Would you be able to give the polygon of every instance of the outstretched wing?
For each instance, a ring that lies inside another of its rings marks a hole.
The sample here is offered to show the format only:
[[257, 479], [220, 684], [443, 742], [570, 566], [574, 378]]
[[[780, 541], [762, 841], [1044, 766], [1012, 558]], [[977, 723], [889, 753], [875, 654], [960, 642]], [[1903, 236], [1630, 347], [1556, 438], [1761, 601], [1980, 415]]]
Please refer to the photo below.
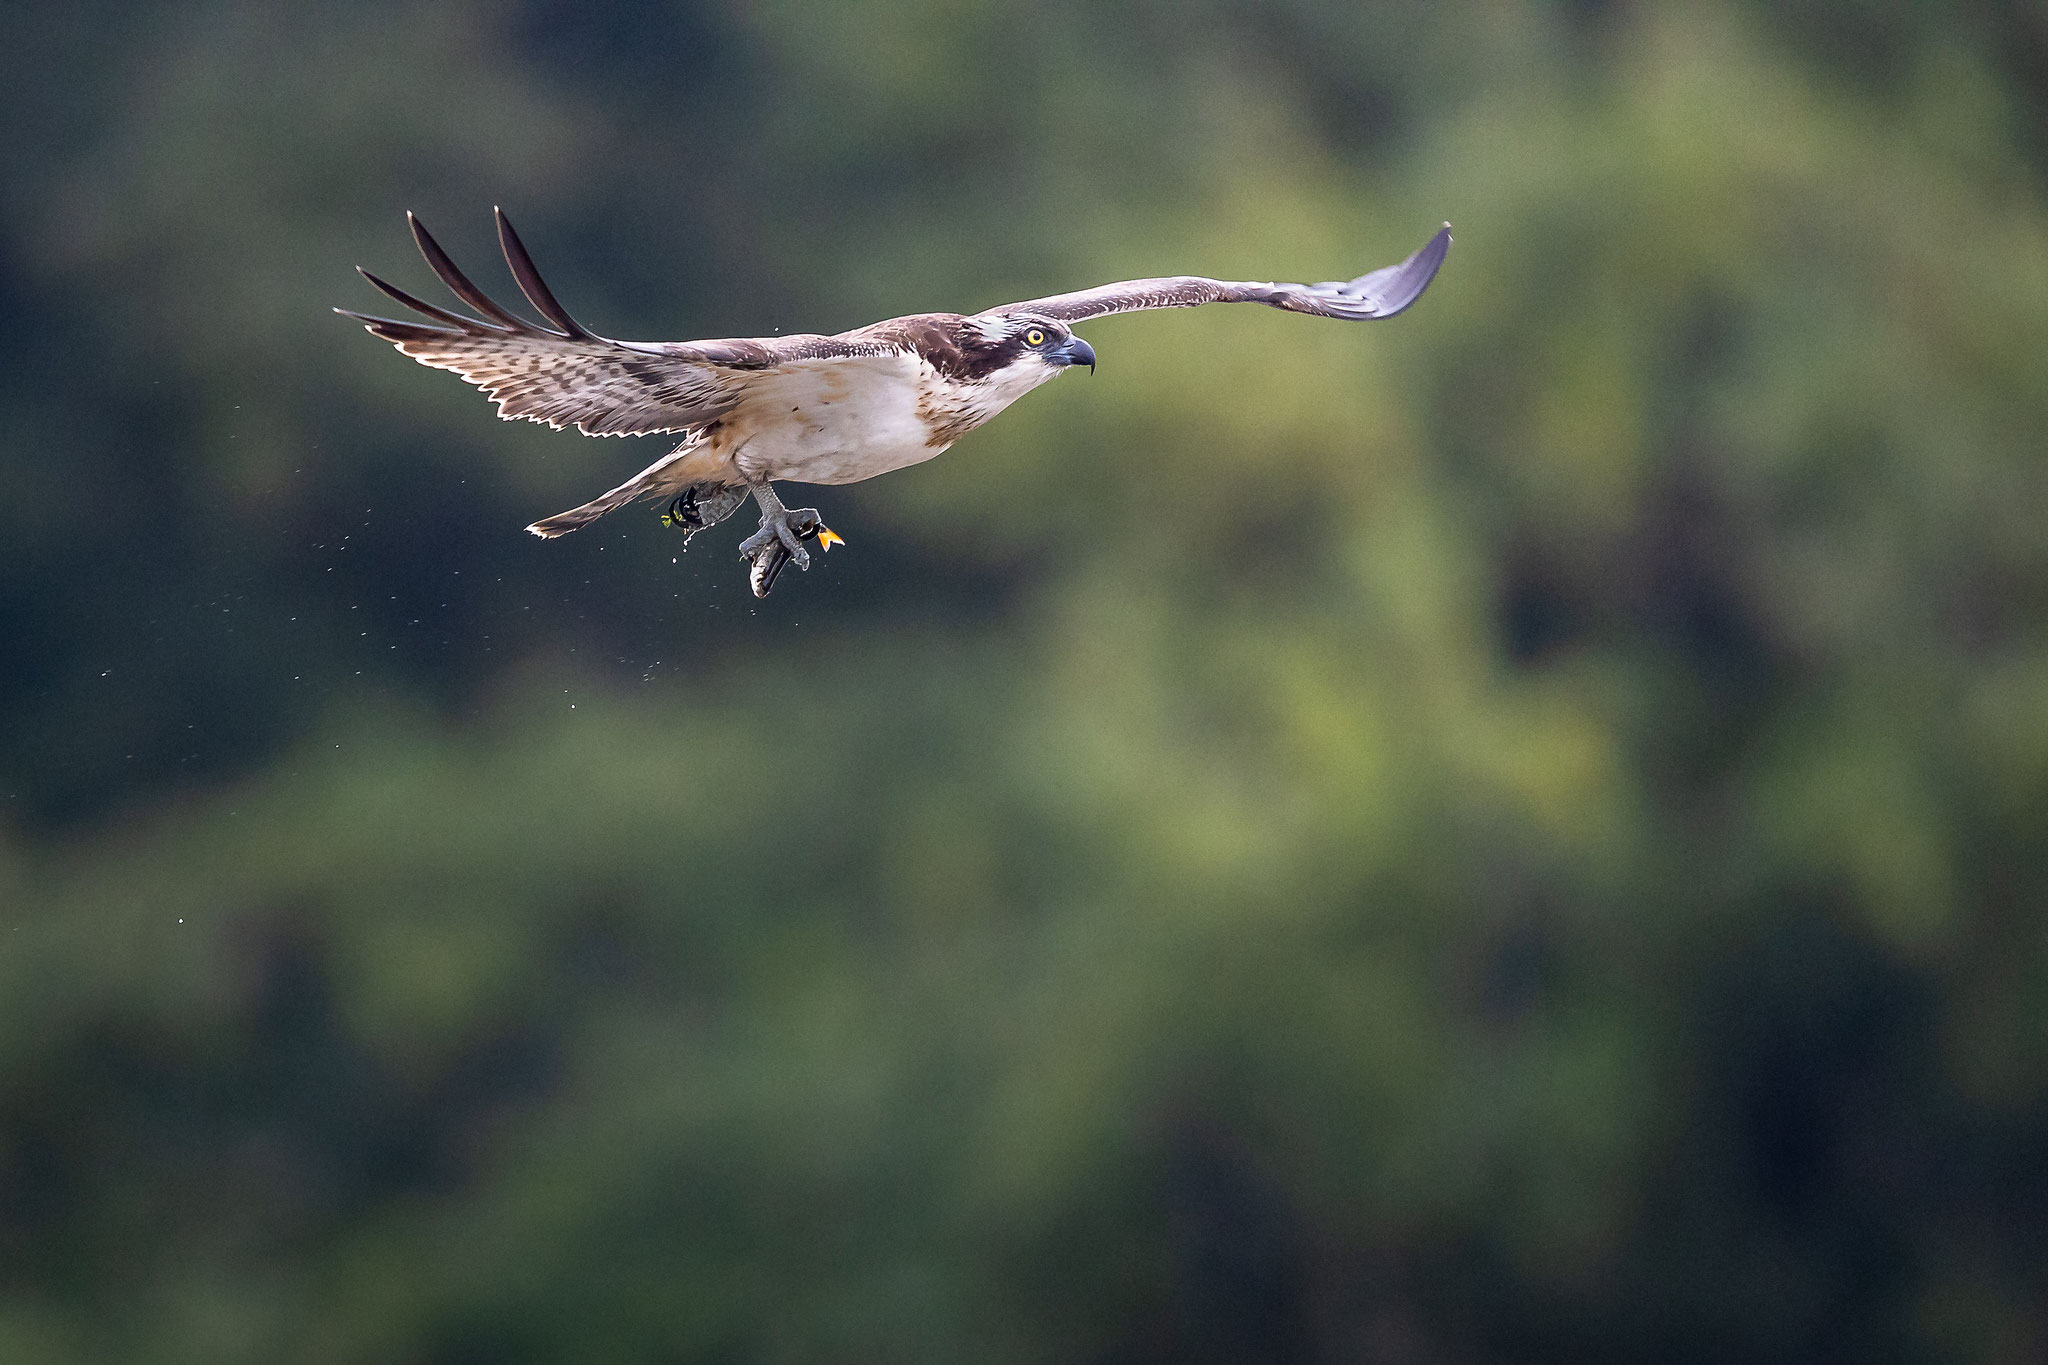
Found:
[[1388, 318], [1411, 306], [1435, 276], [1452, 242], [1449, 223], [1402, 263], [1376, 270], [1347, 282], [1326, 282], [1312, 285], [1222, 281], [1201, 277], [1183, 276], [1132, 280], [988, 309], [983, 315], [1027, 313], [1069, 323], [1122, 312], [1198, 306], [1209, 303], [1255, 302], [1300, 313], [1349, 320]]
[[537, 325], [500, 308], [464, 275], [412, 214], [407, 215], [415, 241], [430, 267], [460, 300], [482, 316], [474, 319], [427, 303], [365, 271], [360, 272], [380, 291], [438, 325], [387, 319], [336, 308], [423, 364], [456, 372], [496, 401], [501, 417], [534, 420], [557, 428], [572, 424], [589, 436], [695, 431], [729, 411], [739, 400], [749, 374], [785, 360], [836, 354], [834, 338], [810, 337], [675, 343], [622, 342], [598, 336], [580, 325], [555, 300], [501, 209], [495, 214], [501, 247], [522, 293], [553, 328]]

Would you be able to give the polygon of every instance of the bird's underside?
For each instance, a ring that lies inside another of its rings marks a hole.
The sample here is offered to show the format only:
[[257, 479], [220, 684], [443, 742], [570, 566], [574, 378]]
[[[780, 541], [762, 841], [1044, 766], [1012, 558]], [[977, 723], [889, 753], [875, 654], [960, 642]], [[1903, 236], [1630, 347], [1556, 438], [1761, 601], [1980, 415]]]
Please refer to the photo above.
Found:
[[1230, 282], [1188, 276], [1135, 280], [998, 307], [972, 316], [925, 314], [892, 319], [842, 334], [656, 343], [619, 341], [592, 334], [568, 315], [548, 289], [502, 210], [496, 216], [501, 247], [519, 289], [547, 324], [536, 324], [499, 307], [464, 276], [414, 216], [407, 214], [416, 243], [431, 268], [475, 317], [431, 305], [363, 270], [371, 285], [428, 320], [403, 322], [336, 308], [425, 365], [454, 371], [495, 401], [501, 414], [600, 436], [669, 433], [682, 439], [664, 458], [596, 499], [527, 527], [541, 537], [560, 536], [636, 499], [666, 499], [663, 522], [691, 536], [727, 517], [752, 495], [761, 510], [761, 527], [740, 545], [755, 596], [765, 596], [787, 563], [809, 568], [808, 543], [840, 543], [813, 509], [785, 509], [771, 485], [778, 480], [824, 484], [851, 483], [931, 458], [1029, 391], [1076, 364], [1095, 365], [1094, 350], [1071, 332], [1071, 324], [1120, 312], [1228, 302], [1254, 302], [1344, 321], [1390, 317], [1411, 305], [1437, 273], [1451, 241], [1448, 225], [1404, 261], [1348, 281], [1312, 285]]

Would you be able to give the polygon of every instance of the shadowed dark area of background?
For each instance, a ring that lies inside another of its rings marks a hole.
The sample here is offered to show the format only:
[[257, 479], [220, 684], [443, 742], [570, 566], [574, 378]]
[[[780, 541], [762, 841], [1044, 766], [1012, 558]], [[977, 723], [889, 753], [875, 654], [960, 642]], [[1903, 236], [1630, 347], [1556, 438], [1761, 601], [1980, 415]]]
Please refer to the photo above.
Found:
[[[2048, 1349], [2048, 19], [2036, 4], [1504, 4], [725, 4], [31, 6], [0, 22], [0, 798], [0, 1361], [1073, 1361], [1085, 1363], [2039, 1361]], [[1161, 273], [1321, 281], [1397, 261], [1449, 218], [1458, 242], [1431, 293], [1397, 321], [1356, 327], [1245, 307], [1103, 319], [1082, 329], [1101, 357], [924, 467], [802, 496], [851, 542], [756, 604], [734, 551], [750, 514], [680, 547], [642, 507], [550, 544], [519, 528], [606, 489], [663, 449], [496, 422], [484, 400], [326, 311], [381, 306], [350, 265], [441, 299], [403, 230], [412, 208], [489, 291], [512, 296], [490, 234], [502, 203], [571, 312], [605, 334], [663, 339], [825, 330]]]

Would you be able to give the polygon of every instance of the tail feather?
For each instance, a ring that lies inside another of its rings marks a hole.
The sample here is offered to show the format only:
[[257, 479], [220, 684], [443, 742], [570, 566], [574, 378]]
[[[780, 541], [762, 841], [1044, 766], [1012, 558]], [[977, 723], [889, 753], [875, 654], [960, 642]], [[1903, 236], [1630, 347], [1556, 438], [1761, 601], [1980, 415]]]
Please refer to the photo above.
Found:
[[531, 524], [524, 529], [544, 539], [555, 538], [573, 531], [607, 513], [634, 500], [648, 490], [637, 480], [614, 489], [587, 503]]
[[690, 477], [681, 463], [695, 451], [695, 443], [686, 443], [633, 478], [589, 502], [529, 525], [526, 529], [536, 536], [550, 539], [564, 535], [616, 509], [641, 498], [690, 494], [688, 514], [681, 527], [688, 533], [719, 522], [745, 501], [748, 492], [743, 485], [728, 484], [717, 478]]

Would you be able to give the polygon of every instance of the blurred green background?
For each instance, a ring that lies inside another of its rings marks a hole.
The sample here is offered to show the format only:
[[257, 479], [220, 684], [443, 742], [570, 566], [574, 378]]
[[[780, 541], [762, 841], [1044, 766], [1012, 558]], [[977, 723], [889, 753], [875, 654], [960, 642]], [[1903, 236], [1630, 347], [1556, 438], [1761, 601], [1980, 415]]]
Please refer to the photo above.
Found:
[[[2048, 1346], [2048, 17], [2037, 2], [1166, 4], [87, 4], [0, 19], [0, 1055], [0, 1359], [9, 1362], [899, 1362], [2040, 1361]], [[489, 228], [503, 203], [568, 307], [607, 334], [678, 338], [822, 330], [1165, 272], [1318, 281], [1393, 262], [1451, 219], [1458, 246], [1413, 313], [1361, 328], [1246, 307], [1107, 319], [1084, 328], [1103, 365], [1037, 395], [933, 464], [811, 497], [852, 544], [754, 602], [727, 523], [685, 556], [644, 506], [553, 544], [519, 528], [608, 487], [665, 448], [506, 424], [455, 378], [413, 365], [326, 310], [377, 305], [355, 262], [438, 299], [400, 217], [414, 208], [489, 290], [510, 295]]]

